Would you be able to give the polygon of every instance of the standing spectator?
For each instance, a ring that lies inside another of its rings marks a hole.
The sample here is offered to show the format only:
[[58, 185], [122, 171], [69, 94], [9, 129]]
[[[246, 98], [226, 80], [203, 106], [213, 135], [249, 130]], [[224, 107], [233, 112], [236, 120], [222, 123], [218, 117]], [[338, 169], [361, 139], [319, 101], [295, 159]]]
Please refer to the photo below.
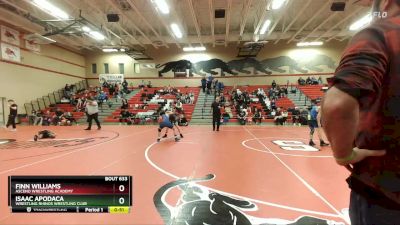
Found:
[[88, 101], [86, 105], [86, 112], [88, 119], [87, 118], [88, 123], [88, 127], [84, 130], [91, 130], [92, 122], [93, 118], [94, 119], [97, 125], [99, 131], [101, 128], [101, 127], [100, 123], [98, 119], [98, 113], [99, 111], [97, 101], [96, 101], [92, 98], [91, 98], [86, 101]]
[[212, 81], [208, 80], [207, 81], [206, 85], [207, 89], [207, 95], [210, 95], [211, 93]]
[[320, 75], [318, 79], [318, 84], [322, 85], [323, 83], [323, 81]]
[[276, 88], [277, 85], [274, 79], [272, 82], [272, 87], [273, 89]]
[[[400, 197], [399, 193], [400, 167], [400, 146], [399, 137], [400, 119], [399, 102], [400, 90], [399, 75], [400, 49], [399, 45], [400, 27], [400, 0], [384, 1], [375, 0], [359, 2], [361, 4], [373, 3], [373, 9], [371, 13], [376, 19], [372, 24], [355, 35], [344, 52], [334, 77], [330, 82], [331, 88], [327, 91], [323, 103], [323, 126], [332, 145], [333, 155], [337, 164], [345, 166], [352, 172], [347, 180], [351, 189], [350, 200], [350, 217], [352, 225], [367, 224], [399, 224], [400, 218]], [[376, 13], [382, 16], [382, 12], [387, 13], [387, 17], [379, 19]]]
[[9, 131], [16, 131], [16, 122], [15, 122], [17, 115], [18, 111], [18, 107], [16, 103], [12, 99], [8, 100], [9, 109], [9, 113], [8, 120], [6, 126], [7, 129], [10, 126], [12, 126], [12, 130]]
[[205, 91], [206, 87], [207, 81], [205, 77], [204, 76], [201, 80], [201, 84], [203, 92], [204, 94], [206, 90]]
[[220, 105], [219, 101], [219, 97], [217, 97], [214, 102], [213, 102], [211, 106], [212, 110], [213, 118], [213, 130], [214, 132], [216, 127], [218, 132], [219, 131], [221, 116]]

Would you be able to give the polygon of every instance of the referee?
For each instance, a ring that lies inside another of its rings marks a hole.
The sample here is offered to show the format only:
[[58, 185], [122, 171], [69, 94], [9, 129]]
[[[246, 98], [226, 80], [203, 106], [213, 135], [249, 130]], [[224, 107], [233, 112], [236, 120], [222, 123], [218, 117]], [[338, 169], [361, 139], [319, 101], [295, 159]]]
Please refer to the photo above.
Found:
[[211, 106], [212, 110], [213, 122], [213, 130], [214, 132], [216, 127], [218, 129], [215, 131], [219, 131], [221, 117], [220, 104], [220, 99], [221, 98], [217, 97], [214, 102], [213, 102]]
[[91, 130], [92, 122], [92, 120], [95, 120], [96, 123], [99, 131], [102, 128], [98, 119], [98, 112], [99, 112], [97, 100], [96, 102], [93, 97], [90, 97], [87, 101], [86, 108], [86, 112], [88, 119], [87, 117], [88, 127], [84, 130]]

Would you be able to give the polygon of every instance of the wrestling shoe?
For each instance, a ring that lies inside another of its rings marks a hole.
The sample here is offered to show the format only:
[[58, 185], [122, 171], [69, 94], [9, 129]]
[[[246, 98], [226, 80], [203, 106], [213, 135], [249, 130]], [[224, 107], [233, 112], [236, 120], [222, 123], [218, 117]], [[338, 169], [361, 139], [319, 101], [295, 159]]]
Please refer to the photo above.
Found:
[[311, 140], [309, 143], [310, 146], [315, 146], [316, 144]]
[[160, 142], [161, 139], [159, 138], [157, 138], [157, 142]]
[[180, 136], [181, 138], [185, 138], [184, 137], [181, 133]]
[[36, 142], [38, 139], [38, 135], [34, 135], [34, 141]]
[[167, 138], [167, 134], [166, 134], [161, 138]]
[[321, 147], [324, 146], [329, 146], [329, 144], [324, 142], [325, 141], [320, 141], [320, 145]]

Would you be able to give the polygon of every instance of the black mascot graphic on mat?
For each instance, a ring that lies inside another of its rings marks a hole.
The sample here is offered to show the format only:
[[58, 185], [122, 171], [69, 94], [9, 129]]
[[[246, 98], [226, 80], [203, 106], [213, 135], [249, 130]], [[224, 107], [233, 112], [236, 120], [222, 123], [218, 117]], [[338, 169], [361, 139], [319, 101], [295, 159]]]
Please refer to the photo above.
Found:
[[296, 71], [302, 73], [306, 73], [309, 71], [300, 68], [295, 60], [287, 56], [278, 56], [280, 57], [264, 59], [260, 62], [263, 67], [264, 68], [277, 72], [281, 73], [285, 73], [288, 72], [280, 67], [286, 66], [289, 67], [289, 73], [294, 73], [294, 71]]
[[[210, 174], [202, 178], [181, 179], [167, 183], [158, 190], [155, 194], [153, 200], [156, 208], [166, 225], [253, 225], [274, 225], [278, 224], [285, 225], [327, 225], [336, 224], [334, 225], [345, 224], [307, 216], [300, 216], [296, 221], [291, 221], [282, 219], [268, 218], [269, 219], [254, 217], [246, 214], [245, 211], [256, 211], [258, 206], [247, 200], [237, 199], [211, 190], [206, 187], [196, 184], [199, 182], [205, 182], [214, 179], [216, 175]], [[183, 193], [177, 204], [173, 206], [168, 204], [165, 200], [169, 192], [175, 188], [179, 188]]]
[[163, 69], [159, 71], [159, 77], [162, 77], [164, 72], [165, 73], [166, 73], [170, 71], [175, 72], [186, 72], [186, 70], [189, 70], [189, 75], [192, 76], [194, 75], [192, 73], [194, 70], [193, 64], [190, 61], [186, 60], [180, 60], [178, 61], [173, 61], [165, 63], [161, 65], [157, 65], [156, 67], [157, 69], [163, 67]]
[[213, 75], [217, 75], [218, 73], [212, 70], [215, 69], [221, 69], [221, 76], [225, 76], [225, 73], [228, 73], [234, 75], [238, 75], [229, 68], [228, 64], [223, 61], [219, 59], [214, 58], [209, 60], [197, 62], [194, 66], [196, 70], [196, 73], [203, 75], [202, 71], [206, 73], [209, 73]]
[[335, 70], [336, 68], [335, 61], [331, 58], [329, 56], [323, 55], [317, 55], [312, 59], [303, 63], [306, 68], [313, 71], [319, 72], [323, 72], [323, 68], [322, 70], [319, 66], [326, 66], [330, 69]]
[[251, 74], [251, 71], [245, 70], [245, 68], [254, 68], [254, 74], [257, 74], [257, 72], [262, 72], [262, 73], [270, 75], [272, 73], [269, 71], [265, 70], [263, 66], [261, 65], [259, 61], [254, 58], [243, 58], [245, 59], [233, 60], [228, 62], [229, 67], [233, 70], [235, 70], [239, 72], [247, 74]]

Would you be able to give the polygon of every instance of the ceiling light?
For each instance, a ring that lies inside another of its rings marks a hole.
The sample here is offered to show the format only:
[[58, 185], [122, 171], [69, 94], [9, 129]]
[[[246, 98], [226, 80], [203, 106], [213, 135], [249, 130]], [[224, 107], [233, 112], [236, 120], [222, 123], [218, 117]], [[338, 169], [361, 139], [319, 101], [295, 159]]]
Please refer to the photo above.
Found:
[[90, 30], [89, 35], [96, 40], [104, 40], [105, 38], [105, 36], [99, 32], [97, 31], [91, 31]]
[[118, 52], [118, 50], [116, 49], [102, 49], [103, 52]]
[[49, 14], [60, 19], [69, 19], [69, 15], [64, 11], [54, 5], [48, 1], [46, 0], [33, 0], [32, 3], [37, 7]]
[[200, 51], [204, 51], [207, 49], [204, 47], [185, 47], [184, 46], [183, 51], [187, 52]]
[[352, 32], [353, 31], [358, 30], [368, 25], [372, 20], [372, 16], [369, 14], [368, 14], [352, 24], [349, 28]]
[[323, 45], [323, 42], [301, 42], [297, 43], [297, 46], [300, 47], [315, 46], [319, 46]]
[[271, 23], [271, 19], [270, 21], [269, 19], [265, 21], [261, 29], [260, 30], [260, 34], [265, 34], [265, 33], [268, 29]]
[[157, 7], [161, 12], [161, 13], [165, 14], [169, 14], [170, 11], [169, 10], [168, 4], [164, 1], [166, 0], [154, 0], [155, 3]]
[[273, 0], [272, 3], [271, 9], [272, 8], [274, 10], [280, 9], [282, 7], [286, 0]]
[[90, 32], [91, 30], [89, 27], [85, 26], [83, 26], [82, 29], [84, 32]]
[[183, 36], [183, 35], [180, 29], [177, 24], [173, 23], [172, 25], [171, 23], [171, 28], [174, 34], [177, 38], [182, 38]]
[[120, 50], [121, 52], [125, 52], [126, 50], [122, 48]]

